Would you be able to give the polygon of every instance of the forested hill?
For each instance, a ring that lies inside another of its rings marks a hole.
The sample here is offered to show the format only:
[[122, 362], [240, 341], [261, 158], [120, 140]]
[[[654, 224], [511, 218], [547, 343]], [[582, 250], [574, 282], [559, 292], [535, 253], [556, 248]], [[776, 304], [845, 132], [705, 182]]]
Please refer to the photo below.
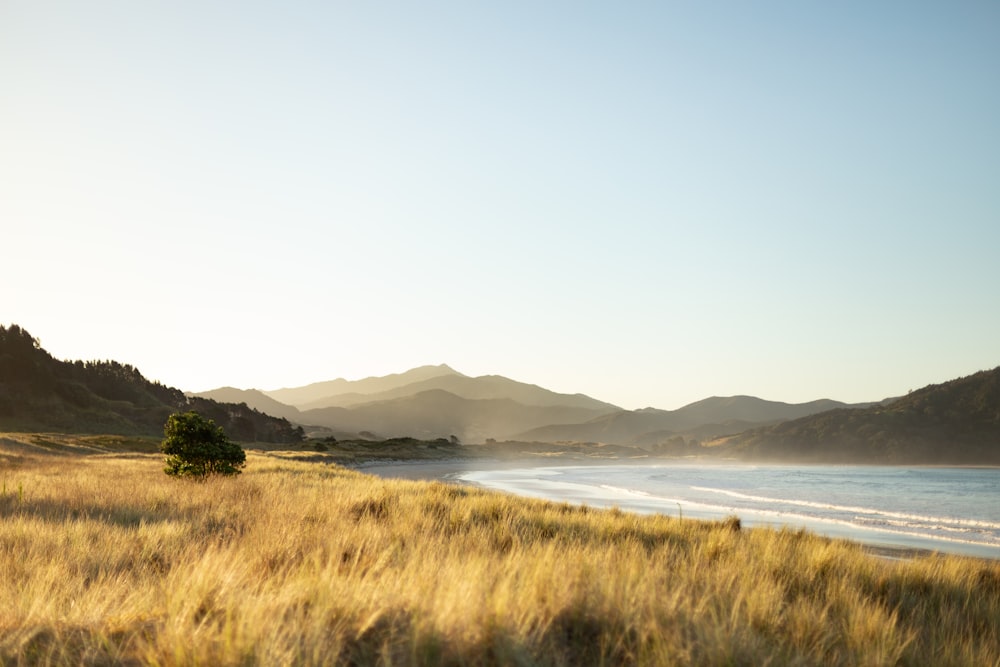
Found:
[[301, 428], [294, 427], [285, 419], [274, 418], [242, 404], [220, 403], [210, 399], [186, 396], [180, 390], [149, 381], [133, 366], [112, 361], [62, 361], [54, 359], [28, 332], [16, 325], [0, 327], [0, 430], [141, 435], [161, 435], [166, 418], [175, 411], [195, 410], [220, 425], [232, 439], [247, 442], [286, 443], [300, 441], [303, 436]]
[[940, 384], [930, 385], [888, 404], [862, 409], [835, 410], [746, 432], [732, 439], [723, 446], [735, 455], [749, 459], [828, 462], [955, 464], [1000, 465], [1000, 367]]

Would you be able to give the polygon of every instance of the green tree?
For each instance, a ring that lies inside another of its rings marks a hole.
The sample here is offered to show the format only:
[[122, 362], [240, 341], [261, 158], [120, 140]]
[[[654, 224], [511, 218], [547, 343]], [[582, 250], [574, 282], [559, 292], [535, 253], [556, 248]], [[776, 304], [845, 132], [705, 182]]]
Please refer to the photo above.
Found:
[[195, 411], [170, 414], [164, 427], [164, 438], [159, 449], [166, 455], [166, 464], [165, 472], [169, 475], [202, 477], [215, 474], [228, 475], [239, 474], [245, 465], [245, 453], [239, 445], [230, 441], [221, 427], [217, 426], [213, 420], [204, 418]]

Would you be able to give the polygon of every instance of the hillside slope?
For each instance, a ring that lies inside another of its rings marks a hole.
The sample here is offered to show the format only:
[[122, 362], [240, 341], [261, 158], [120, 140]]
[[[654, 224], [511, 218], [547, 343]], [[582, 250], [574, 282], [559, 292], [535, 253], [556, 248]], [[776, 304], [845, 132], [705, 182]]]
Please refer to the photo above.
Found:
[[194, 410], [215, 421], [235, 440], [251, 442], [287, 443], [301, 440], [303, 432], [285, 420], [265, 415], [243, 404], [220, 403], [206, 398], [185, 396], [180, 390], [149, 381], [134, 367], [113, 361], [60, 361], [53, 358], [27, 331], [16, 325], [0, 327], [0, 429], [15, 431], [47, 431], [63, 433], [91, 433], [133, 435], [162, 435], [164, 422], [172, 412]]
[[889, 404], [860, 409], [845, 409], [828, 412], [749, 431], [733, 438], [720, 445], [728, 454], [755, 460], [784, 460], [829, 462], [956, 464], [1000, 464], [1000, 367], [943, 383], [927, 386]]
[[223, 403], [244, 403], [250, 407], [268, 415], [287, 419], [294, 422], [299, 422], [301, 418], [300, 410], [296, 407], [279, 402], [261, 391], [254, 389], [244, 390], [231, 387], [222, 387], [214, 390], [189, 394], [192, 396], [209, 399]]

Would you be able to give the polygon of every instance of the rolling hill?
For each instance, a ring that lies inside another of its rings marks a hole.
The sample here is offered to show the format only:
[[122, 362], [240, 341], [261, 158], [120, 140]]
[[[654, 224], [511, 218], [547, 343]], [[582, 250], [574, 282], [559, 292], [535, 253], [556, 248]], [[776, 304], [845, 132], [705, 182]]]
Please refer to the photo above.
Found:
[[785, 460], [819, 462], [908, 463], [933, 464], [1000, 464], [1000, 367], [940, 384], [930, 385], [889, 403], [858, 409], [840, 409], [748, 431], [719, 443], [720, 449], [728, 455], [755, 460]]
[[833, 409], [849, 407], [846, 403], [825, 399], [798, 404], [770, 401], [748, 396], [706, 398], [673, 411], [648, 408], [632, 411], [620, 411], [601, 416], [584, 423], [569, 423], [548, 425], [519, 434], [517, 438], [547, 442], [564, 441], [587, 441], [626, 444], [655, 445], [681, 433], [701, 438], [737, 433], [752, 427], [792, 419]]
[[380, 438], [410, 436], [420, 438], [431, 438], [455, 436], [466, 442], [482, 442], [489, 438], [506, 439], [516, 433], [555, 421], [587, 420], [600, 415], [602, 410], [560, 405], [549, 406], [525, 405], [509, 398], [468, 399], [437, 388], [410, 395], [348, 407], [329, 407], [302, 411], [302, 423], [328, 427], [342, 431], [369, 432]]

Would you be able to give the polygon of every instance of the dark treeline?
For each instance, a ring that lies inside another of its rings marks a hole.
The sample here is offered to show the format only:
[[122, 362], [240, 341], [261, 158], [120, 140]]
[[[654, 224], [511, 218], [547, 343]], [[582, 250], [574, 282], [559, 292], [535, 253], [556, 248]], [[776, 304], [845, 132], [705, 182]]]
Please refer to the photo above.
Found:
[[209, 399], [185, 396], [180, 390], [147, 380], [134, 366], [113, 361], [62, 361], [55, 359], [41, 347], [39, 341], [18, 325], [0, 326], [0, 428], [7, 430], [159, 435], [168, 416], [173, 412], [194, 410], [218, 423], [232, 439], [249, 442], [287, 443], [302, 441], [303, 433], [301, 427], [294, 427], [285, 419], [274, 418], [242, 404], [219, 403]]

